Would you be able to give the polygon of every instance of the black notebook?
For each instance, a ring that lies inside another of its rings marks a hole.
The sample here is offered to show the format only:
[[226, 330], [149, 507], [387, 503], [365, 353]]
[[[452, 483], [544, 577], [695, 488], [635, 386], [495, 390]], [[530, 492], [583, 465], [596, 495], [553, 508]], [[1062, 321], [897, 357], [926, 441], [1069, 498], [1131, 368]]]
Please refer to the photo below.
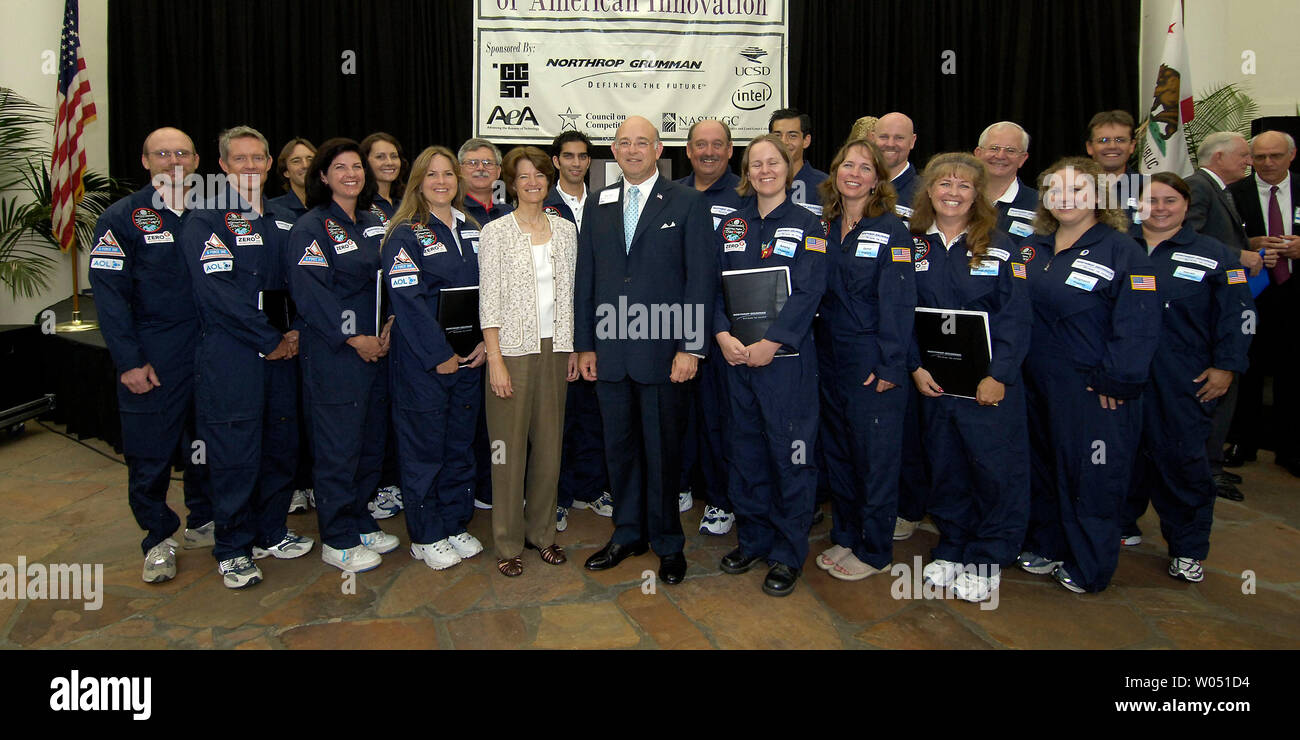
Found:
[[[770, 326], [775, 322], [791, 293], [791, 285], [788, 265], [778, 267], [722, 271], [722, 285], [725, 311], [731, 323], [730, 333], [743, 344], [747, 346], [763, 339]], [[798, 351], [783, 345], [777, 352], [777, 356], [796, 356]]]
[[483, 338], [479, 317], [479, 290], [478, 285], [460, 288], [442, 288], [439, 293], [437, 320], [443, 328], [447, 340], [456, 354], [463, 358], [468, 357]]
[[978, 385], [987, 376], [991, 355], [991, 342], [987, 312], [916, 307], [915, 332], [920, 352], [921, 365], [930, 373], [946, 395], [975, 398]]

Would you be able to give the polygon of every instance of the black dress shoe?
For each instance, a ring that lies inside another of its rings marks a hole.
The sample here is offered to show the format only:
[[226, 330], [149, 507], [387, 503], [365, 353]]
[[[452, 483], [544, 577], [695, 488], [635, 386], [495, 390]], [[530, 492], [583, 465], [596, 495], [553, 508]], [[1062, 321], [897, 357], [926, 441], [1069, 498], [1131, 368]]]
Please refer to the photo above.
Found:
[[1233, 501], [1244, 501], [1244, 494], [1234, 485], [1226, 481], [1221, 481], [1215, 480], [1216, 496]]
[[720, 564], [722, 571], [729, 574], [741, 574], [747, 572], [758, 562], [763, 558], [760, 556], [745, 556], [741, 548], [737, 547], [722, 558]]
[[762, 586], [763, 593], [777, 597], [787, 596], [793, 591], [800, 571], [781, 563], [776, 563], [769, 571]]
[[1257, 460], [1257, 455], [1256, 451], [1248, 449], [1238, 444], [1234, 444], [1230, 446], [1225, 454], [1223, 466], [1228, 467], [1241, 467], [1247, 462], [1253, 462]]
[[626, 545], [622, 545], [610, 542], [606, 546], [589, 557], [584, 565], [586, 569], [596, 571], [609, 569], [616, 566], [628, 557], [643, 555], [648, 551], [648, 545], [643, 542], [633, 543]]
[[679, 584], [683, 581], [687, 567], [687, 563], [683, 553], [678, 552], [661, 556], [661, 563], [659, 571], [659, 579], [668, 584], [673, 585]]
[[1214, 478], [1217, 483], [1220, 479], [1232, 484], [1239, 484], [1243, 482], [1242, 476], [1229, 472], [1225, 471], [1223, 472], [1214, 474]]

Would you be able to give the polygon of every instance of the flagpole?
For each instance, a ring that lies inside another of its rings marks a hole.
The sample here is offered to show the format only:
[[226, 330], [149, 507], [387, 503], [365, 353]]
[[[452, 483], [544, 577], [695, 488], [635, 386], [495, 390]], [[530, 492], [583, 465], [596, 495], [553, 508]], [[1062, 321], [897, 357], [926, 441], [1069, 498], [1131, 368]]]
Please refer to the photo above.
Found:
[[76, 332], [98, 329], [98, 321], [82, 322], [79, 299], [79, 242], [76, 226], [76, 206], [82, 195], [82, 176], [85, 163], [84, 147], [80, 140], [83, 126], [95, 119], [95, 109], [91, 99], [89, 82], [80, 50], [77, 0], [66, 0], [63, 25], [60, 41], [60, 71], [57, 89], [58, 113], [55, 123], [54, 148], [50, 169], [52, 200], [52, 230], [61, 247], [72, 252], [72, 314], [71, 321], [56, 324], [56, 332]]

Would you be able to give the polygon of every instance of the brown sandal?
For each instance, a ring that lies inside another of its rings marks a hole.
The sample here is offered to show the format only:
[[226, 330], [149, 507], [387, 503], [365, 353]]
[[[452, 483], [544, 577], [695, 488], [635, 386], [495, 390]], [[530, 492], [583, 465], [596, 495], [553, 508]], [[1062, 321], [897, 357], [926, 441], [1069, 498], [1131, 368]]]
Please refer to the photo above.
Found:
[[498, 560], [498, 569], [501, 574], [508, 577], [517, 577], [522, 575], [523, 571], [522, 559], [518, 556], [510, 558]]
[[563, 550], [559, 545], [555, 544], [550, 545], [544, 548], [540, 548], [535, 545], [526, 542], [524, 546], [528, 549], [538, 550], [540, 556], [543, 561], [549, 564], [554, 565], [564, 564], [567, 560]]

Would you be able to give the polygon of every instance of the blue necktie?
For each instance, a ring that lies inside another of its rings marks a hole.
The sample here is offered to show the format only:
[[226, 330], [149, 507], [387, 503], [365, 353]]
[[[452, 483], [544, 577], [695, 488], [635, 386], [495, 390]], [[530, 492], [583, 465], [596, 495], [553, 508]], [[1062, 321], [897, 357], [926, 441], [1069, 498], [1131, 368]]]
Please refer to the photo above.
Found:
[[636, 229], [639, 216], [639, 189], [635, 186], [631, 186], [628, 191], [624, 212], [625, 248], [625, 253], [629, 253], [632, 240]]

